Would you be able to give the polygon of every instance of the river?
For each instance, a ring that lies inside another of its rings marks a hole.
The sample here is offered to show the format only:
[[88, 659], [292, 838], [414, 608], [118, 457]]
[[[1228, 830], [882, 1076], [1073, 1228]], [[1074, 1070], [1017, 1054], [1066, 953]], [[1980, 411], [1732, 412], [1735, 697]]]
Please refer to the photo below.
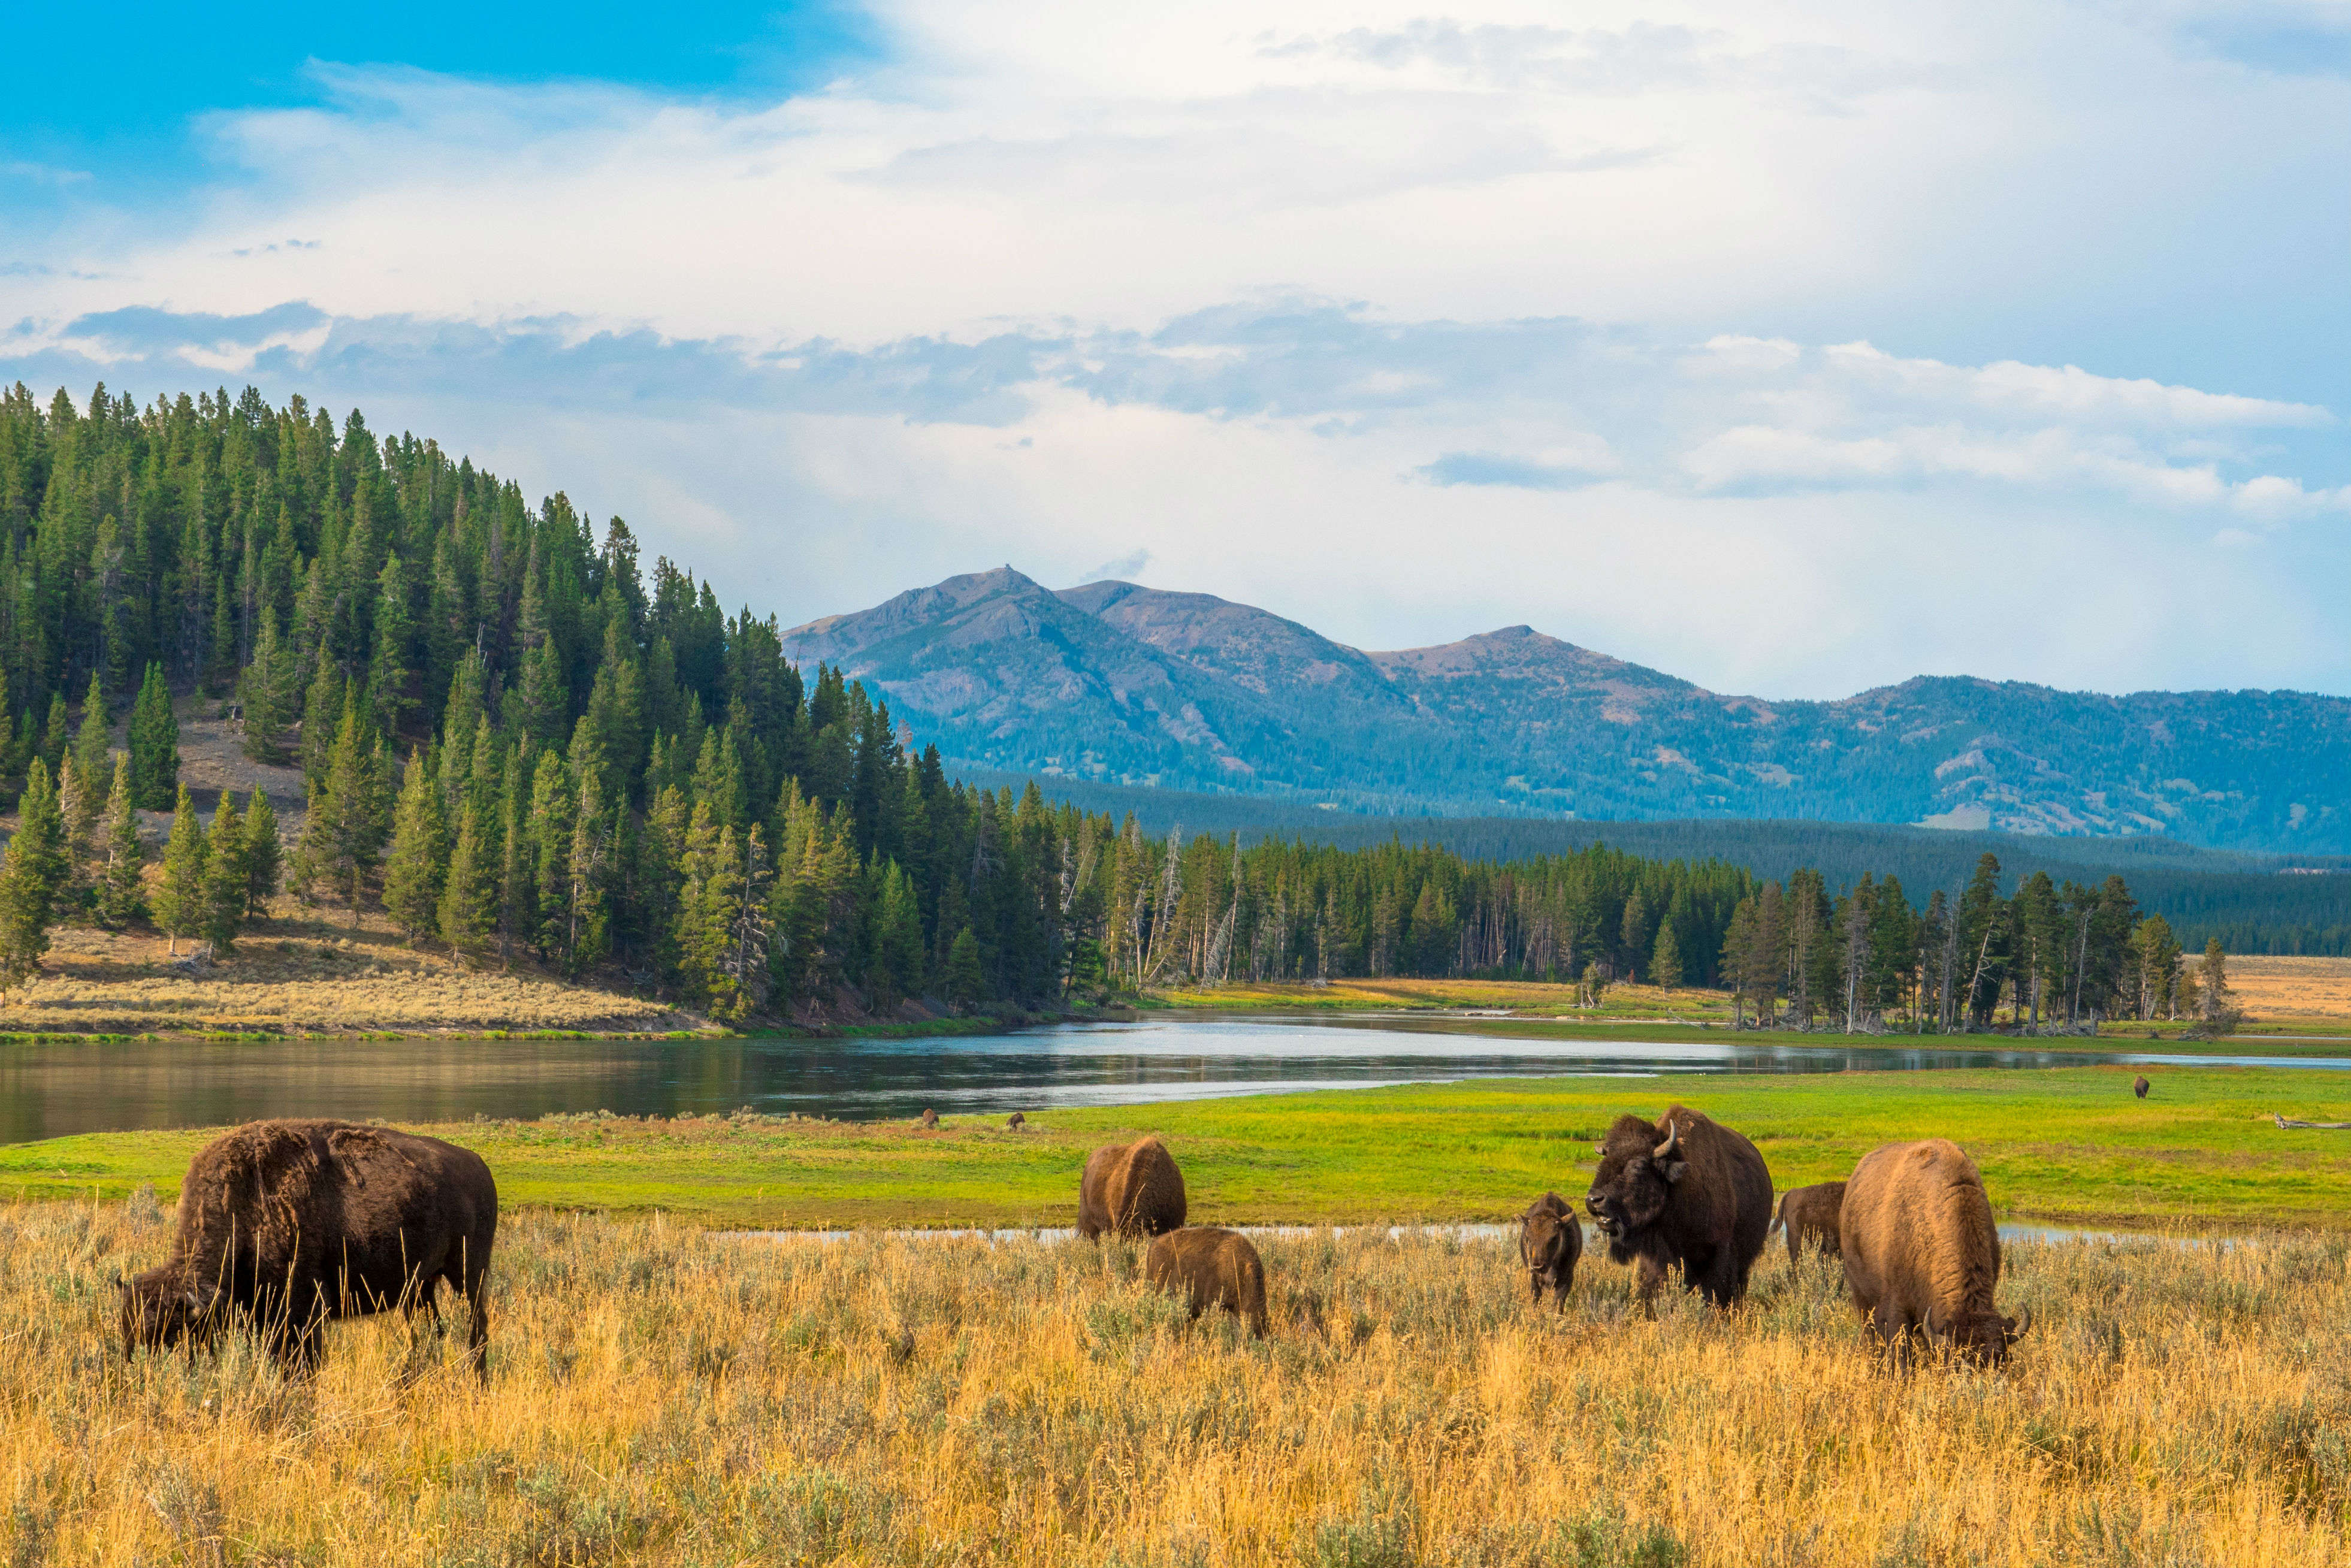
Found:
[[2106, 1062], [2270, 1065], [2349, 1070], [2351, 1059], [2195, 1056], [2006, 1049], [1934, 1049], [1691, 1041], [1521, 1039], [1460, 1032], [1463, 1019], [1394, 1015], [1375, 1017], [1149, 1017], [1137, 1021], [1052, 1025], [982, 1037], [831, 1040], [775, 1039], [667, 1041], [494, 1040], [434, 1038], [389, 1041], [49, 1043], [0, 1046], [0, 1144], [87, 1132], [221, 1125], [267, 1116], [320, 1115], [421, 1123], [605, 1110], [630, 1115], [724, 1112], [740, 1107], [857, 1119], [986, 1113], [1501, 1076], [1648, 1076], [1731, 1071], [1798, 1072], [1985, 1067], [2032, 1068]]

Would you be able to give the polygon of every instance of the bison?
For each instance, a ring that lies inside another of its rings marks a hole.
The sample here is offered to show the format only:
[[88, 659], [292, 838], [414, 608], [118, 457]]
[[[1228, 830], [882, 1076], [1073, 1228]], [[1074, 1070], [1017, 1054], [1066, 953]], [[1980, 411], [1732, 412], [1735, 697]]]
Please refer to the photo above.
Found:
[[1092, 1240], [1106, 1231], [1123, 1236], [1158, 1236], [1183, 1227], [1186, 1217], [1186, 1190], [1179, 1167], [1158, 1137], [1147, 1135], [1130, 1145], [1104, 1146], [1093, 1152], [1083, 1168], [1077, 1229], [1081, 1237]]
[[2136, 1077], [2133, 1087], [2135, 1097], [2144, 1100], [2147, 1095], [2151, 1086], [2148, 1080], [2143, 1074]]
[[168, 1261], [121, 1283], [121, 1327], [126, 1358], [139, 1348], [205, 1343], [233, 1318], [251, 1325], [280, 1368], [294, 1375], [316, 1367], [326, 1322], [398, 1309], [412, 1317], [421, 1308], [439, 1325], [437, 1291], [445, 1280], [469, 1304], [468, 1347], [475, 1371], [486, 1383], [486, 1277], [496, 1227], [496, 1193], [490, 1171], [476, 1154], [434, 1139], [332, 1120], [277, 1120], [247, 1124], [206, 1145], [192, 1161], [179, 1199], [177, 1232]]
[[1520, 1254], [1529, 1273], [1533, 1301], [1539, 1305], [1546, 1287], [1553, 1291], [1557, 1307], [1562, 1312], [1583, 1249], [1582, 1226], [1570, 1205], [1554, 1192], [1545, 1192], [1521, 1216]]
[[937, 1113], [934, 1108], [926, 1107], [918, 1119], [917, 1126], [924, 1130], [935, 1130], [941, 1123]]
[[1764, 1243], [1772, 1211], [1772, 1186], [1767, 1166], [1750, 1140], [1698, 1113], [1676, 1104], [1656, 1126], [1630, 1113], [1618, 1118], [1597, 1148], [1601, 1157], [1585, 1205], [1607, 1240], [1612, 1261], [1638, 1264], [1638, 1292], [1645, 1306], [1649, 1305], [1670, 1267], [1680, 1266], [1686, 1289], [1701, 1292], [1710, 1304], [1728, 1307], [1742, 1299], [1751, 1268]]
[[1841, 1256], [1839, 1215], [1846, 1186], [1845, 1182], [1831, 1182], [1790, 1190], [1782, 1198], [1771, 1228], [1775, 1230], [1784, 1228], [1791, 1266], [1798, 1263], [1802, 1247], [1808, 1242], [1831, 1258]]
[[1253, 1336], [1263, 1338], [1269, 1331], [1263, 1265], [1254, 1246], [1239, 1232], [1214, 1226], [1176, 1228], [1155, 1240], [1145, 1257], [1144, 1273], [1147, 1283], [1186, 1301], [1190, 1318], [1196, 1319], [1211, 1306], [1235, 1312]]
[[1026, 1121], [1025, 1113], [1016, 1110], [1007, 1119], [1007, 1129], [1017, 1134], [1024, 1129]]
[[1993, 1301], [2001, 1257], [1991, 1207], [1976, 1166], [1959, 1146], [1946, 1139], [1883, 1145], [1864, 1157], [1848, 1180], [1840, 1218], [1844, 1269], [1850, 1298], [1876, 1340], [1898, 1360], [1909, 1341], [1925, 1340], [1986, 1365], [2000, 1365], [2032, 1320], [2001, 1316]]

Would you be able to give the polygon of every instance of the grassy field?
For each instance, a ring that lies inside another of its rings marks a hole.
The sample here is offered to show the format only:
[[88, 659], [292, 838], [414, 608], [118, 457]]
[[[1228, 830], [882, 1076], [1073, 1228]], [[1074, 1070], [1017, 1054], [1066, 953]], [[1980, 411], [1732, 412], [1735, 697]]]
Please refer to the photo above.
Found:
[[2277, 1238], [2216, 1249], [2072, 1243], [2011, 1247], [2001, 1300], [2039, 1319], [2004, 1375], [1936, 1365], [1902, 1376], [1883, 1372], [1859, 1339], [1832, 1265], [1766, 1257], [1746, 1311], [1714, 1317], [1676, 1294], [1653, 1322], [1632, 1312], [1625, 1270], [1587, 1260], [1564, 1314], [1531, 1308], [1505, 1245], [1321, 1235], [1266, 1243], [1272, 1336], [1249, 1343], [1222, 1316], [1193, 1324], [1138, 1283], [1132, 1248], [853, 1238], [832, 1243], [733, 1242], [661, 1224], [528, 1216], [502, 1226], [494, 1279], [491, 1386], [478, 1391], [452, 1350], [381, 1320], [337, 1328], [316, 1381], [289, 1388], [235, 1339], [218, 1358], [120, 1357], [110, 1336], [111, 1275], [160, 1258], [168, 1229], [152, 1205], [0, 1207], [0, 1537], [11, 1563], [140, 1564], [1036, 1564], [1045, 1568], [1889, 1568], [1898, 1565], [2338, 1565], [2351, 1556], [2351, 1238]]
[[[1842, 1176], [1872, 1146], [1933, 1134], [1959, 1139], [1980, 1161], [1994, 1200], [2006, 1216], [2138, 1228], [2351, 1227], [2351, 1133], [2277, 1130], [2272, 1112], [2309, 1120], [2351, 1120], [2351, 1076], [2290, 1069], [2151, 1068], [2152, 1097], [2134, 1100], [2128, 1067], [1689, 1078], [1672, 1082], [1585, 1079], [1492, 1081], [1040, 1113], [1018, 1134], [991, 1120], [950, 1117], [941, 1129], [752, 1116], [639, 1120], [598, 1115], [424, 1128], [483, 1153], [508, 1205], [624, 1213], [661, 1211], [689, 1224], [744, 1228], [1069, 1225], [1074, 1217], [1078, 1172], [1090, 1148], [1149, 1129], [1166, 1137], [1185, 1167], [1196, 1219], [1208, 1223], [1506, 1218], [1547, 1187], [1580, 1196], [1589, 1180], [1593, 1142], [1619, 1112], [1656, 1115], [1676, 1096], [1754, 1137], [1782, 1188]], [[23, 1198], [120, 1197], [149, 1182], [167, 1199], [206, 1131], [93, 1134], [0, 1147], [0, 1193]]]

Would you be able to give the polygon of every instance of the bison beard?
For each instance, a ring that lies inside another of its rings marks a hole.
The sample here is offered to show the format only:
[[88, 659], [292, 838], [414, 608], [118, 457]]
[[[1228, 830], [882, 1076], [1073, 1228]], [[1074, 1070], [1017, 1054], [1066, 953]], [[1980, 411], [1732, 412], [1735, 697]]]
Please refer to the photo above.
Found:
[[1863, 1158], [1848, 1182], [1839, 1221], [1848, 1292], [1872, 1334], [1898, 1362], [1915, 1339], [1938, 1344], [1989, 1366], [2003, 1364], [2013, 1341], [2030, 1328], [2030, 1319], [2002, 1318], [1993, 1301], [2001, 1259], [1992, 1211], [1979, 1172], [1966, 1154], [1949, 1140], [1932, 1139], [1882, 1146]]
[[1649, 1304], [1670, 1268], [1680, 1267], [1686, 1289], [1701, 1292], [1711, 1304], [1729, 1307], [1742, 1299], [1750, 1272], [1764, 1243], [1772, 1211], [1772, 1186], [1768, 1168], [1750, 1140], [1696, 1112], [1676, 1104], [1656, 1126], [1630, 1114], [1619, 1117], [1598, 1147], [1601, 1158], [1585, 1206], [1607, 1238], [1612, 1261], [1637, 1264], [1639, 1296]]
[[476, 1372], [486, 1382], [486, 1274], [496, 1231], [496, 1195], [491, 1173], [476, 1155], [434, 1139], [330, 1120], [251, 1123], [207, 1145], [192, 1162], [182, 1192], [172, 1258], [163, 1265], [122, 1282], [121, 1325], [126, 1356], [140, 1346], [204, 1345], [233, 1317], [251, 1323], [282, 1369], [301, 1374], [316, 1364], [325, 1322], [387, 1311], [426, 1312], [438, 1327], [437, 1291], [444, 1281], [469, 1304], [469, 1352]]

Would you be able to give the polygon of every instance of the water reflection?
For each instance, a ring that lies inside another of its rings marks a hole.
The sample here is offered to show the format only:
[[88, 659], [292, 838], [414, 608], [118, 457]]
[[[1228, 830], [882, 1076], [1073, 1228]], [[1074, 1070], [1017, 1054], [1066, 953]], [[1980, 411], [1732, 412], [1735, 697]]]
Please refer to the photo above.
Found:
[[1182, 1019], [1054, 1026], [989, 1037], [901, 1040], [505, 1041], [441, 1039], [377, 1041], [0, 1045], [0, 1142], [20, 1142], [80, 1132], [225, 1124], [268, 1115], [329, 1115], [416, 1122], [604, 1110], [627, 1114], [709, 1113], [746, 1106], [862, 1120], [913, 1116], [928, 1104], [947, 1115], [1501, 1076], [1634, 1076], [1731, 1071], [1797, 1072], [2072, 1065], [2102, 1062], [2271, 1065], [2346, 1070], [2351, 1059], [2210, 1057], [2007, 1049], [1931, 1049], [1688, 1041], [1668, 1043], [1508, 1038], [1426, 1019]]

